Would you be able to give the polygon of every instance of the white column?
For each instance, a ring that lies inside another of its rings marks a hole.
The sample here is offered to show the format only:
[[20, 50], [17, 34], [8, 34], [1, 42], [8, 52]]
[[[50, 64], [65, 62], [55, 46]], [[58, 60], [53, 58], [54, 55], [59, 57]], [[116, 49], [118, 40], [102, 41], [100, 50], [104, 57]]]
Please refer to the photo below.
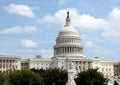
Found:
[[59, 47], [59, 55], [61, 52], [61, 47]]
[[8, 69], [10, 69], [10, 60], [8, 60]]
[[73, 53], [75, 53], [75, 47], [73, 47]]
[[1, 70], [3, 73], [3, 61], [2, 59], [1, 63], [2, 65]]
[[81, 71], [83, 71], [83, 61], [81, 61]]
[[70, 46], [70, 54], [72, 52], [72, 48]]
[[77, 70], [79, 70], [79, 62], [77, 60]]
[[67, 46], [67, 53], [69, 53], [69, 48]]
[[70, 47], [68, 47], [69, 51], [70, 54]]
[[5, 72], [6, 70], [6, 59], [4, 63], [5, 67]]
[[60, 52], [60, 48], [58, 48], [58, 55]]
[[64, 48], [64, 53], [66, 53], [67, 52], [67, 48], [65, 46]]
[[85, 65], [85, 70], [87, 70], [88, 66], [88, 62], [86, 60]]
[[61, 53], [63, 53], [63, 47], [61, 47]]

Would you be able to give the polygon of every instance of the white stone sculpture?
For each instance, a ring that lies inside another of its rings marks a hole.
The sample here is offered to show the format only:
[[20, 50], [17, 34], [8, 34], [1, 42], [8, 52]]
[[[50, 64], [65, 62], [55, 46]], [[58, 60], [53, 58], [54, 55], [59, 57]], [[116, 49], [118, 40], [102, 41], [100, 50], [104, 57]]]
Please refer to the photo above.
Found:
[[69, 64], [68, 73], [68, 80], [66, 84], [67, 85], [76, 85], [75, 81], [74, 80], [74, 65], [71, 61]]

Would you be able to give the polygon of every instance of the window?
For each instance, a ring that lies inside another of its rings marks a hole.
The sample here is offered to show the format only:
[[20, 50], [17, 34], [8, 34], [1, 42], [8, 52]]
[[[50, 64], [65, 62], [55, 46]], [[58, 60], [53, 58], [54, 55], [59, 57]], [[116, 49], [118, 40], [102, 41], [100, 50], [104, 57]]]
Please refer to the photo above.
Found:
[[0, 65], [0, 69], [2, 67], [1, 63]]
[[108, 71], [107, 67], [106, 70], [107, 71]]
[[102, 68], [102, 71], [104, 71], [104, 68]]
[[5, 65], [3, 63], [3, 68], [5, 68]]
[[109, 71], [111, 71], [111, 68], [109, 68]]
[[62, 68], [63, 69], [64, 69], [63, 65]]

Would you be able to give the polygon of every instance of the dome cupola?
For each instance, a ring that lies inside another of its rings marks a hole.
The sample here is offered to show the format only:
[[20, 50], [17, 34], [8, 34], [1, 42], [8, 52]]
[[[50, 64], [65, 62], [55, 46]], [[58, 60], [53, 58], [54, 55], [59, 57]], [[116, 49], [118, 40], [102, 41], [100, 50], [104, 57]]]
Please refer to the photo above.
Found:
[[69, 56], [83, 56], [83, 47], [80, 42], [81, 40], [77, 31], [74, 27], [71, 26], [71, 20], [69, 16], [69, 10], [67, 13], [66, 22], [65, 26], [61, 29], [56, 40], [56, 45], [54, 47], [54, 57], [60, 56], [58, 57]]
[[71, 26], [71, 20], [69, 16], [69, 10], [67, 13], [66, 23], [64, 27], [63, 27], [59, 33], [58, 37], [63, 36], [78, 36], [79, 37], [77, 30]]

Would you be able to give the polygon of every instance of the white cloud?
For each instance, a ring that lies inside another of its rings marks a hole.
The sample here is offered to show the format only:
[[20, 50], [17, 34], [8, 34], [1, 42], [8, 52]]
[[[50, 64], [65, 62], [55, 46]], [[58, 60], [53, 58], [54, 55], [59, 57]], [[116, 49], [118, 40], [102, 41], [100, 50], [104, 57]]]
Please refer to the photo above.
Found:
[[95, 48], [97, 46], [93, 44], [94, 43], [90, 41], [86, 41], [85, 44], [86, 47]]
[[53, 49], [39, 49], [39, 51], [38, 51], [40, 55], [44, 58], [49, 58], [53, 57]]
[[21, 44], [26, 47], [28, 48], [32, 48], [37, 47], [37, 43], [33, 42], [34, 41], [27, 39], [25, 39], [21, 41]]
[[119, 25], [120, 19], [120, 8], [115, 8], [109, 13], [108, 18], [107, 20], [109, 24], [109, 28], [113, 29], [114, 30], [119, 30], [120, 32], [120, 23]]
[[[58, 10], [58, 11], [53, 14], [55, 15], [49, 15], [42, 17], [44, 18], [39, 19], [39, 21], [40, 23], [51, 24], [52, 26], [57, 25], [57, 26], [60, 25], [60, 26], [65, 24], [66, 12], [69, 11], [70, 11], [70, 13], [71, 21], [74, 27], [79, 28], [85, 30], [95, 31], [99, 31], [100, 29], [100, 34], [104, 37], [109, 37], [113, 36], [114, 37], [118, 37], [120, 32], [120, 23], [119, 25], [120, 19], [120, 10], [119, 8], [115, 8], [109, 13], [107, 18], [105, 19], [100, 18], [96, 18], [87, 14], [82, 14], [78, 13], [77, 9], [73, 8], [70, 8], [66, 9]], [[116, 34], [114, 36], [114, 33], [118, 33]]]
[[26, 32], [30, 33], [38, 31], [36, 30], [38, 29], [34, 26], [28, 26], [24, 27], [16, 26], [14, 27], [8, 28], [1, 30], [0, 29], [0, 34], [4, 34], [13, 33], [21, 33]]
[[5, 8], [10, 14], [14, 14], [28, 17], [32, 18], [35, 17], [35, 16], [32, 10], [29, 6], [25, 5], [21, 5], [11, 4]]
[[102, 36], [107, 37], [112, 39], [119, 38], [120, 38], [120, 31], [114, 30], [109, 30], [111, 31], [106, 31], [102, 32]]
[[[105, 20], [101, 19], [97, 19], [89, 15], [85, 14], [79, 14], [75, 8], [67, 8], [69, 9], [65, 9], [57, 11], [53, 16], [47, 15], [49, 16], [44, 16], [43, 18], [38, 21], [41, 23], [47, 23], [57, 25], [61, 25], [65, 24], [66, 12], [69, 11], [70, 11], [70, 15], [72, 22], [72, 23], [74, 26], [80, 28], [78, 27], [85, 29], [83, 28], [87, 29], [91, 29], [89, 30], [94, 29], [94, 30], [99, 29], [103, 29], [103, 27], [101, 27], [101, 24], [107, 24]], [[58, 21], [60, 22], [55, 22]]]
[[108, 26], [109, 29], [102, 32], [102, 36], [107, 37], [112, 39], [116, 38], [120, 38], [120, 22], [119, 24], [120, 20], [120, 8], [115, 8], [112, 10], [113, 11], [109, 13], [108, 20], [107, 20], [109, 25]]
[[112, 21], [117, 21], [118, 20], [119, 22], [120, 16], [120, 8], [115, 8], [111, 11], [113, 12], [110, 12], [108, 18]]
[[95, 55], [109, 55], [113, 54], [113, 53], [111, 49], [107, 49], [103, 47], [96, 45], [91, 41], [86, 41], [85, 44], [85, 46], [91, 49], [90, 52], [91, 53]]

